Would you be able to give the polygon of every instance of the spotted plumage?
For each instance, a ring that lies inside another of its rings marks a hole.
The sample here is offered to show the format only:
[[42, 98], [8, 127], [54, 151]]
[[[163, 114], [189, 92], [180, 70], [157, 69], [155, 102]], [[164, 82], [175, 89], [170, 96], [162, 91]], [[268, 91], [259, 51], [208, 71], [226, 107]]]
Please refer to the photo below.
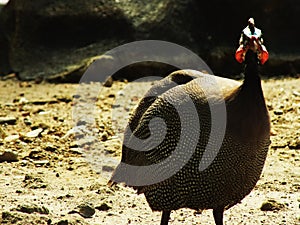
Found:
[[[115, 171], [109, 183], [123, 182], [137, 189], [138, 193], [143, 193], [152, 210], [163, 211], [161, 225], [168, 224], [171, 210], [182, 208], [189, 208], [197, 210], [208, 209], [213, 209], [214, 216], [216, 225], [223, 225], [223, 211], [240, 202], [253, 188], [261, 175], [270, 142], [270, 126], [269, 117], [264, 98], [258, 73], [257, 57], [255, 53], [249, 51], [246, 56], [245, 80], [241, 83], [233, 80], [205, 74], [192, 70], [183, 70], [174, 72], [153, 86], [139, 104], [129, 122], [128, 126], [125, 131], [121, 163]], [[212, 133], [211, 107], [218, 107], [224, 102], [226, 109], [226, 126], [220, 149], [211, 164], [204, 170], [199, 170], [200, 162], [205, 162], [204, 152], [209, 140], [213, 143], [219, 141], [217, 133]], [[159, 134], [164, 132], [160, 124], [162, 120], [152, 120], [160, 117], [166, 125], [166, 132], [163, 140], [156, 146], [145, 151], [139, 151], [147, 148], [151, 145], [149, 137], [159, 138]], [[160, 162], [162, 166], [154, 170], [144, 171], [141, 176], [138, 166], [158, 165]], [[150, 182], [173, 170], [176, 171], [172, 176], [158, 182]], [[134, 149], [129, 147], [135, 137], [143, 141]], [[132, 185], [130, 181], [139, 180], [149, 181], [149, 184], [141, 185]], [[128, 172], [124, 163], [137, 166], [135, 172]], [[173, 155], [180, 140], [184, 150]], [[189, 99], [193, 102], [197, 115], [193, 114], [193, 110], [189, 104]], [[209, 97], [203, 89], [203, 85], [210, 87]], [[188, 132], [183, 132], [181, 127], [188, 127]], [[214, 89], [219, 90], [221, 95], [214, 94]], [[180, 165], [184, 165], [177, 171], [176, 165]], [[166, 159], [170, 159], [168, 163], [162, 164]], [[151, 133], [151, 125], [155, 131]], [[213, 105], [209, 105], [209, 101], [213, 102]], [[194, 142], [195, 148], [190, 146]], [[200, 123], [200, 129], [196, 126]]]

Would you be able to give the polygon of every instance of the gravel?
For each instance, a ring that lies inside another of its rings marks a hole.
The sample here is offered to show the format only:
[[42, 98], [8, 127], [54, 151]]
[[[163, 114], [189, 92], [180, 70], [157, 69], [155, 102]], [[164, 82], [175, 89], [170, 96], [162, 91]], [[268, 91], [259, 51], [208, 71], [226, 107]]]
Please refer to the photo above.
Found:
[[[129, 83], [116, 81], [106, 87], [101, 87], [95, 84], [85, 84], [77, 91], [77, 84], [57, 84], [26, 82], [27, 86], [16, 80], [0, 81], [0, 128], [0, 209], [1, 213], [0, 224], [14, 225], [73, 224], [105, 225], [118, 224], [122, 225], [159, 224], [161, 213], [151, 211], [143, 195], [138, 195], [130, 188], [119, 185], [110, 188], [106, 186], [113, 169], [120, 162], [122, 135], [131, 109], [134, 108], [143, 94], [154, 82]], [[300, 79], [286, 78], [284, 79], [272, 79], [263, 81], [263, 87], [272, 125], [271, 139], [272, 143], [262, 176], [255, 188], [242, 202], [225, 212], [225, 223], [234, 225], [241, 224], [253, 225], [262, 224], [300, 224], [299, 210], [300, 198], [300, 156], [299, 152], [300, 122]], [[211, 209], [198, 213], [189, 209], [181, 209], [171, 213], [170, 225], [189, 224], [214, 224]], [[82, 104], [79, 112], [74, 114], [74, 105], [89, 102], [90, 99], [96, 107], [92, 109]], [[75, 117], [78, 116], [80, 123], [76, 123]], [[76, 213], [69, 214], [74, 209]]]

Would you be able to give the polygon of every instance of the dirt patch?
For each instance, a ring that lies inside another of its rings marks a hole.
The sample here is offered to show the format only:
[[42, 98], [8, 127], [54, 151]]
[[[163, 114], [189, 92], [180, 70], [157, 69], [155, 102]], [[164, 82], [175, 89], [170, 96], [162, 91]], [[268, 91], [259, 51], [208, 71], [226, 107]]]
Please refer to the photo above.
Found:
[[[142, 195], [136, 195], [134, 191], [121, 185], [111, 188], [106, 187], [108, 178], [121, 156], [121, 139], [130, 111], [135, 107], [145, 91], [152, 85], [154, 81], [128, 83], [115, 81], [110, 88], [101, 87], [97, 84], [85, 84], [78, 90], [77, 84], [57, 84], [26, 82], [8, 80], [0, 82], [0, 118], [2, 118], [0, 134], [0, 154], [8, 157], [0, 163], [0, 209], [2, 213], [0, 220], [1, 224], [107, 224], [159, 224], [161, 213], [151, 211]], [[267, 80], [263, 81], [263, 87], [272, 122], [272, 143], [262, 176], [254, 190], [239, 204], [225, 212], [225, 224], [300, 224], [300, 166], [300, 79], [285, 78], [287, 79]], [[172, 212], [170, 224], [214, 224], [211, 211], [197, 212], [186, 208]], [[92, 111], [86, 105], [90, 101], [96, 106]], [[97, 116], [91, 124], [89, 119], [92, 112]]]

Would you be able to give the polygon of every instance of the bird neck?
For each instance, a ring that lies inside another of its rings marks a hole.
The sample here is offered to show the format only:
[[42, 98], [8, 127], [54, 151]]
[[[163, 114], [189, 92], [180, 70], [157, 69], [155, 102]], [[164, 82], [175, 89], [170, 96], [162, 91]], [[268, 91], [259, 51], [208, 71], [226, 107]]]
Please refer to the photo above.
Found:
[[[260, 76], [259, 75], [259, 71], [258, 64], [254, 61], [252, 65], [251, 62], [246, 65], [244, 73], [245, 75], [244, 82], [237, 91], [236, 95], [230, 105], [229, 103], [229, 110], [231, 111], [226, 114], [232, 117], [227, 120], [232, 121], [231, 127], [233, 131], [232, 135], [236, 136], [240, 138], [246, 142], [252, 139], [248, 137], [257, 137], [256, 135], [260, 132], [264, 134], [268, 133], [269, 126], [265, 123], [268, 117], [267, 109], [262, 89]], [[262, 118], [267, 118], [265, 119], [262, 123]]]
[[263, 97], [263, 94], [261, 85], [261, 81], [259, 73], [259, 66], [255, 59], [247, 64], [246, 62], [245, 70], [244, 75], [245, 73], [244, 83], [243, 81], [242, 90], [243, 92], [248, 93], [255, 97], [257, 97], [257, 95], [259, 95]]
[[253, 35], [255, 31], [255, 27], [254, 26], [250, 26], [249, 29], [250, 30], [252, 35]]

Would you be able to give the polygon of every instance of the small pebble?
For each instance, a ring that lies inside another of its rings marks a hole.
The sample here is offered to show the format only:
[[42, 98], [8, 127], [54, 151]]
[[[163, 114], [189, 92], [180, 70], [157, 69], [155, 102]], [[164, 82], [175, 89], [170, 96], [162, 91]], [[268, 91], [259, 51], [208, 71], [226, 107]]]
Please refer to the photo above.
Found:
[[71, 153], [81, 155], [83, 154], [83, 152], [81, 148], [70, 148], [69, 151]]
[[76, 94], [72, 96], [74, 99], [79, 99], [81, 96], [78, 94]]
[[95, 207], [90, 203], [83, 203], [79, 205], [75, 208], [75, 209], [69, 212], [69, 214], [76, 213], [80, 214], [82, 217], [87, 218], [91, 218], [95, 213]]
[[36, 129], [25, 134], [25, 137], [28, 138], [36, 138], [37, 137], [42, 133], [43, 129], [41, 128], [37, 128], [39, 129]]
[[47, 160], [36, 160], [38, 161], [33, 161], [33, 163], [37, 166], [41, 166], [50, 164], [49, 163], [49, 161]]
[[4, 139], [5, 142], [12, 142], [17, 140], [21, 137], [18, 135], [11, 135], [9, 136], [8, 136], [5, 138]]
[[2, 212], [2, 216], [1, 220], [2, 218], [1, 222], [5, 223], [11, 221], [13, 219], [15, 219], [14, 215], [10, 212], [4, 211], [6, 212]]
[[121, 90], [117, 92], [117, 95], [120, 96], [125, 96], [125, 94], [123, 90]]
[[21, 97], [19, 100], [19, 103], [22, 104], [27, 104], [29, 102], [25, 97]]
[[101, 137], [101, 141], [105, 142], [106, 141], [108, 140], [108, 136], [107, 132], [103, 132], [102, 136]]
[[274, 114], [277, 115], [283, 115], [283, 111], [281, 110], [274, 110]]
[[1, 155], [0, 156], [0, 163], [3, 162], [17, 162], [18, 160], [18, 154], [15, 152], [8, 150], [7, 150]]
[[9, 116], [7, 117], [0, 117], [0, 124], [4, 124], [15, 125], [17, 120], [15, 117]]
[[274, 200], [267, 200], [267, 201], [263, 203], [260, 209], [262, 210], [260, 211], [277, 211], [283, 208], [284, 208], [284, 204], [279, 203]]
[[31, 126], [32, 125], [32, 121], [28, 118], [24, 118], [24, 120], [23, 120], [25, 125]]
[[291, 140], [289, 144], [288, 145], [289, 148], [292, 149], [300, 149], [300, 138], [296, 138], [292, 140]]
[[299, 97], [300, 96], [300, 92], [296, 91], [293, 91], [293, 95]]
[[36, 159], [34, 160], [41, 159], [44, 157], [44, 156], [42, 151], [37, 150], [33, 150], [29, 153], [28, 157], [31, 159]]
[[79, 147], [78, 143], [74, 141], [75, 142], [71, 142], [70, 144], [70, 148], [74, 149]]
[[114, 167], [110, 166], [108, 166], [104, 165], [103, 167], [102, 165], [102, 170], [106, 172], [110, 172], [114, 171]]
[[37, 123], [32, 125], [31, 128], [32, 130], [41, 129], [45, 129], [43, 130], [48, 129], [52, 126], [49, 124], [45, 123], [41, 122], [43, 123]]
[[93, 216], [95, 213], [95, 209], [93, 205], [91, 204], [81, 204], [79, 207], [79, 214], [85, 218], [89, 218]]
[[20, 163], [21, 166], [23, 167], [28, 165], [28, 161], [26, 160], [21, 160]]
[[47, 151], [54, 152], [57, 150], [57, 147], [53, 145], [49, 144], [45, 147], [46, 152]]
[[76, 124], [76, 126], [83, 126], [87, 124], [87, 121], [81, 120], [79, 120]]
[[69, 224], [68, 220], [62, 220], [57, 223], [54, 225], [68, 225]]
[[97, 210], [102, 211], [107, 211], [113, 207], [110, 206], [106, 203], [102, 203], [101, 205], [96, 207]]
[[105, 87], [112, 87], [113, 83], [113, 79], [110, 75], [105, 81], [103, 85]]
[[60, 102], [68, 103], [72, 101], [72, 98], [68, 96], [57, 96], [56, 99]]
[[43, 99], [45, 100], [38, 99], [40, 100], [35, 100], [28, 102], [34, 105], [39, 105], [54, 104], [59, 103], [59, 101], [55, 99]]
[[22, 204], [24, 205], [19, 205], [16, 209], [17, 211], [30, 214], [33, 213], [45, 214], [49, 214], [49, 210], [45, 207], [43, 206], [39, 206], [35, 204]]

